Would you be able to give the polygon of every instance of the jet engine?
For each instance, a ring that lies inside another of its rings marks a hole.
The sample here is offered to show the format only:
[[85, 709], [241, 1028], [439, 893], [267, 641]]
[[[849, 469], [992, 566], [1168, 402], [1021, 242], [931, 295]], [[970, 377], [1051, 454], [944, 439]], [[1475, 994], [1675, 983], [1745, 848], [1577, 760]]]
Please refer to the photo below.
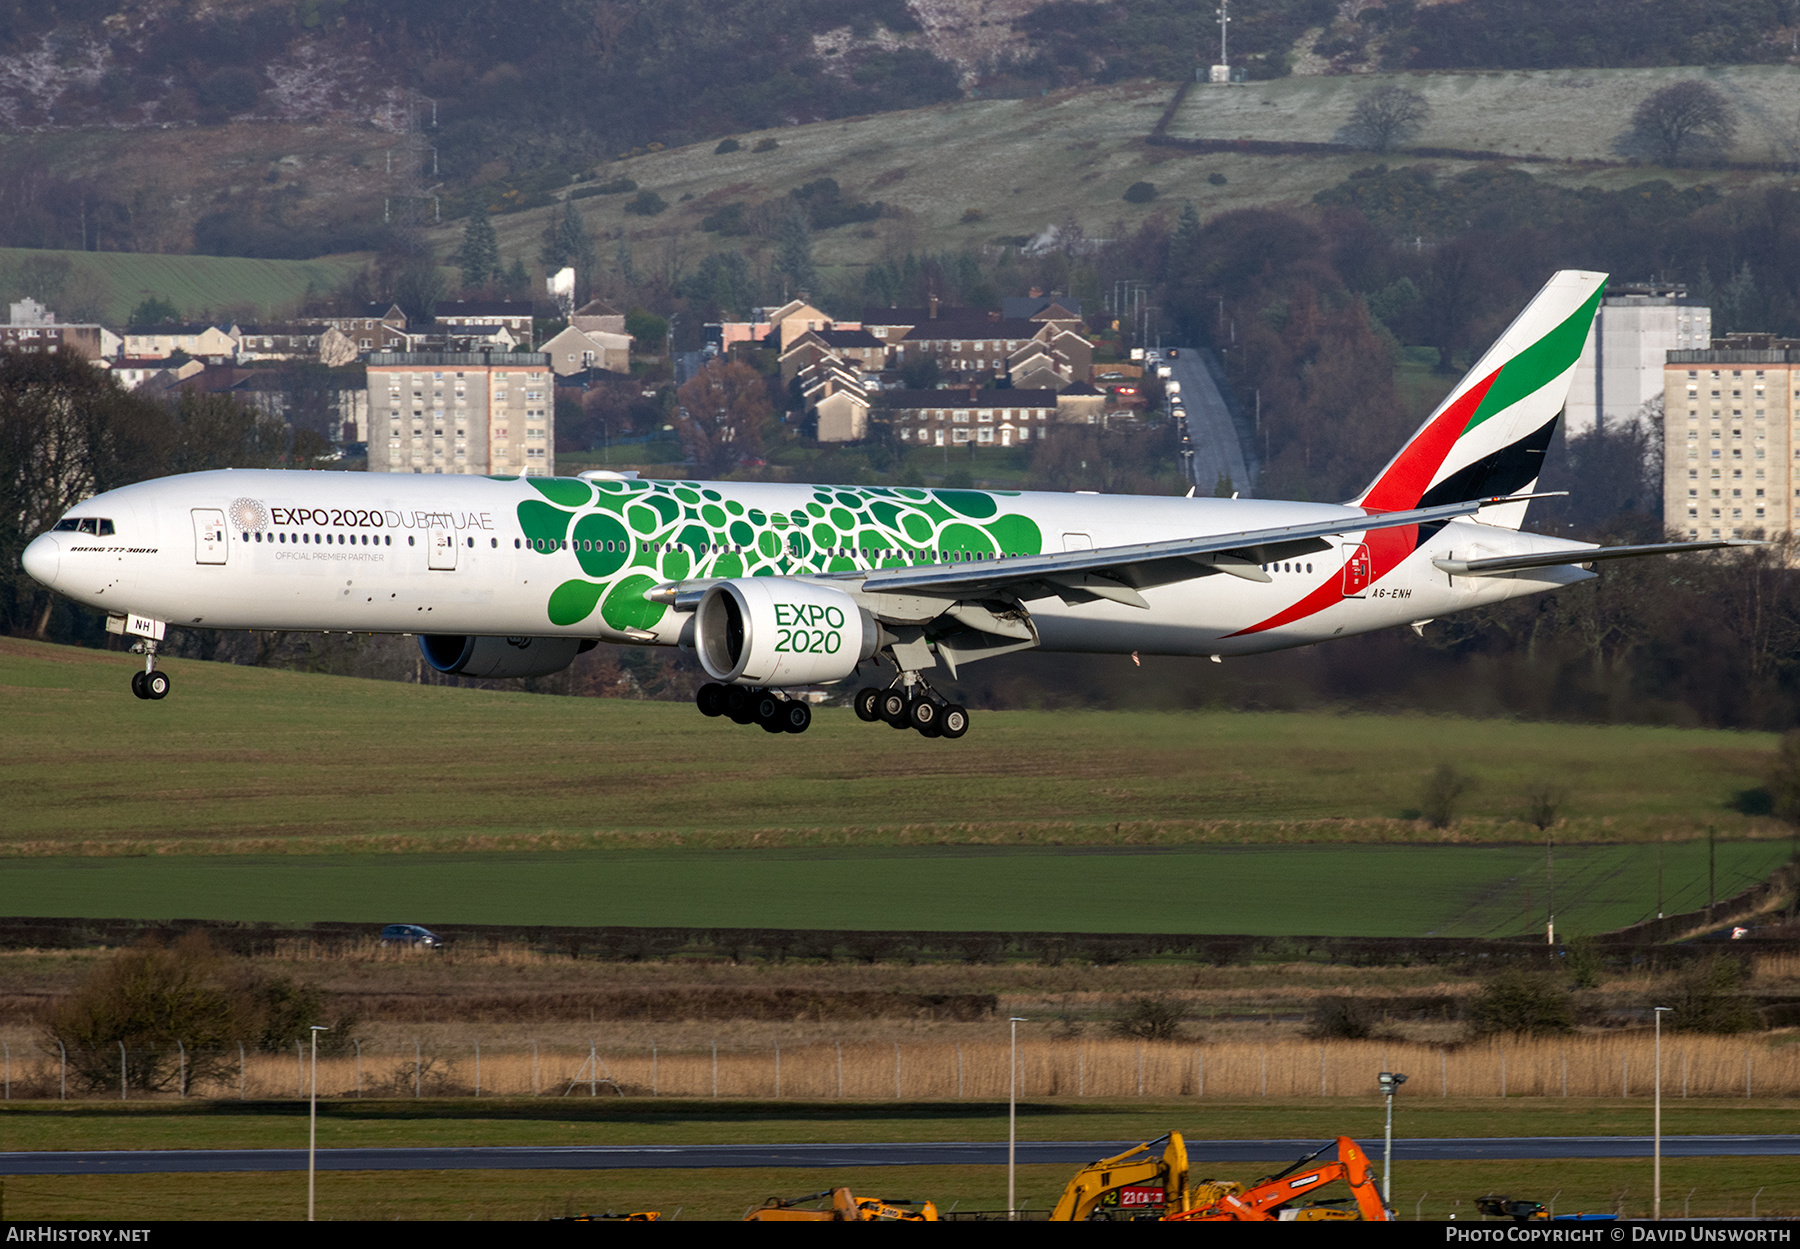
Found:
[[722, 581], [707, 590], [696, 612], [695, 643], [703, 668], [718, 682], [750, 686], [779, 687], [838, 681], [850, 675], [860, 660], [872, 657], [880, 643], [881, 627], [845, 592], [793, 579], [757, 577]]
[[425, 659], [436, 671], [478, 678], [498, 679], [549, 675], [567, 668], [577, 655], [597, 646], [596, 640], [565, 637], [506, 637], [439, 635], [420, 635], [418, 641]]

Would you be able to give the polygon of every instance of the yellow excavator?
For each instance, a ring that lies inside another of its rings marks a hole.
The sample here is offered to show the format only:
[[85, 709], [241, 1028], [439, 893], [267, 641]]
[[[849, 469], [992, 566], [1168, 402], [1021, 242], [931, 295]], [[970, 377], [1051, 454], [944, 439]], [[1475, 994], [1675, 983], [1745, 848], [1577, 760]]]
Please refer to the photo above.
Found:
[[[1189, 1166], [1182, 1135], [1173, 1132], [1114, 1156], [1089, 1163], [1070, 1180], [1050, 1215], [1050, 1221], [1155, 1220], [1189, 1208], [1187, 1185]], [[1154, 1152], [1158, 1146], [1165, 1146], [1159, 1154]]]
[[[763, 1206], [750, 1210], [744, 1221], [939, 1221], [937, 1209], [932, 1202], [901, 1199], [856, 1198], [848, 1187], [838, 1187], [792, 1199], [769, 1198]], [[829, 1204], [808, 1206], [804, 1203], [824, 1202], [828, 1198]]]

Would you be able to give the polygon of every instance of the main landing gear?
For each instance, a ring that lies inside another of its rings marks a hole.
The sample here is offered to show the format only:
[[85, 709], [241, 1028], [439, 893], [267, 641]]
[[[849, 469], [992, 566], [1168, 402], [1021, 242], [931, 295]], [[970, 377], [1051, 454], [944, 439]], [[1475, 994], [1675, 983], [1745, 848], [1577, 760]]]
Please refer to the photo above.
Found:
[[725, 716], [742, 725], [758, 724], [769, 733], [804, 733], [810, 726], [812, 717], [810, 705], [777, 691], [707, 683], [697, 691], [695, 700], [700, 712], [709, 717]]
[[133, 653], [142, 652], [146, 657], [145, 671], [134, 673], [131, 679], [131, 689], [136, 698], [148, 700], [161, 700], [169, 693], [171, 686], [168, 674], [155, 668], [156, 642], [152, 639], [145, 639], [132, 648]]
[[896, 729], [913, 729], [927, 737], [961, 738], [969, 729], [969, 713], [962, 705], [948, 702], [931, 689], [917, 673], [902, 673], [896, 684], [884, 689], [865, 687], [854, 695], [853, 705], [858, 717], [866, 722], [884, 721]]

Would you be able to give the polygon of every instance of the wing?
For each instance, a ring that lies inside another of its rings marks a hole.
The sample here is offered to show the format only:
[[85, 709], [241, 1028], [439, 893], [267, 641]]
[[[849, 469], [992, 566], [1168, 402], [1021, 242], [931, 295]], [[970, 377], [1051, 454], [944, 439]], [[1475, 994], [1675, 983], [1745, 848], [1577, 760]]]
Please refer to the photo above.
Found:
[[1518, 503], [1515, 496], [1470, 501], [1404, 511], [1372, 513], [1348, 510], [1343, 515], [1305, 524], [1086, 550], [844, 574], [859, 579], [865, 592], [965, 596], [1000, 593], [1023, 599], [1057, 596], [1081, 602], [1101, 598], [1141, 607], [1148, 607], [1139, 590], [1221, 572], [1261, 583], [1271, 580], [1261, 564], [1329, 549], [1339, 535], [1441, 522], [1472, 514], [1489, 505]]
[[1586, 548], [1469, 560], [1434, 559], [1433, 566], [1452, 576], [1489, 576], [1536, 568], [1590, 563], [1595, 561], [1652, 556], [1737, 547], [1763, 546], [1768, 543], [1747, 539], [1717, 540]]

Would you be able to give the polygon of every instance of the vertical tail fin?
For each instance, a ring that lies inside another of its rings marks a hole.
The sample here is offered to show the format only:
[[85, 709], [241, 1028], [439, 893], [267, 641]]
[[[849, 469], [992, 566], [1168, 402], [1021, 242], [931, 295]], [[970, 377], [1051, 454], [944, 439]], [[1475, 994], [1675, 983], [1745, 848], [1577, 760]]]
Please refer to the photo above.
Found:
[[[1382, 510], [1397, 510], [1484, 497], [1529, 493], [1539, 477], [1543, 458], [1604, 288], [1605, 274], [1567, 269], [1556, 273], [1459, 383], [1353, 505]], [[1523, 523], [1526, 502], [1483, 510], [1482, 521], [1515, 529]]]

